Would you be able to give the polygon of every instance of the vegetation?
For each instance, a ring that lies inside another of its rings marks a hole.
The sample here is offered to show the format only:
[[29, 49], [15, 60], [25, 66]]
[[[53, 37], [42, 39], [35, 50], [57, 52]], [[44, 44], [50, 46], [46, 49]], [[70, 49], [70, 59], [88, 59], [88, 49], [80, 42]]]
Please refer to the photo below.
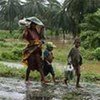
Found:
[[[73, 36], [73, 37], [77, 37], [75, 36], [78, 35], [81, 37], [83, 49], [88, 49], [87, 52], [88, 52], [86, 57], [85, 58], [90, 55], [90, 57], [88, 57], [90, 60], [97, 59], [99, 60], [100, 56], [98, 52], [98, 48], [100, 47], [100, 27], [99, 29], [100, 23], [100, 0], [66, 0], [61, 4], [56, 0], [47, 0], [47, 2], [44, 0], [26, 0], [26, 2], [22, 2], [21, 0], [1, 0], [0, 3], [0, 25], [0, 29], [3, 30], [8, 30], [6, 31], [1, 31], [2, 34], [0, 34], [0, 40], [3, 40], [9, 38], [19, 39], [23, 36], [20, 33], [20, 31], [15, 31], [20, 29], [18, 26], [18, 20], [22, 18], [23, 17], [29, 17], [34, 15], [35, 16], [42, 20], [45, 25], [47, 30], [50, 35], [55, 35], [56, 37], [57, 38], [61, 36], [61, 34], [63, 35], [63, 39], [66, 39], [66, 34], [69, 34]], [[57, 59], [61, 58], [62, 57], [58, 57]], [[10, 33], [6, 32], [9, 31], [10, 31]], [[17, 59], [17, 60], [19, 59], [15, 58], [13, 59]], [[3, 56], [5, 56], [4, 53]], [[10, 56], [12, 56], [11, 54]], [[97, 56], [98, 54], [98, 58]], [[90, 49], [92, 50], [89, 50]], [[7, 55], [7, 52], [6, 53]]]
[[21, 0], [2, 0], [0, 2], [0, 21], [0, 29], [7, 30], [9, 30], [11, 34], [13, 30], [18, 29], [18, 20], [22, 18], [23, 17], [29, 17], [34, 15], [35, 16], [41, 19], [44, 23], [47, 29], [49, 29], [58, 33], [63, 33], [64, 37], [66, 35], [64, 34], [71, 32], [73, 35], [75, 37], [77, 33], [81, 33], [80, 32], [79, 24], [83, 22], [84, 18], [84, 15], [90, 14], [96, 11], [100, 6], [100, 0], [65, 0], [64, 3], [60, 4], [57, 0], [47, 0], [47, 2], [44, 0], [26, 0], [26, 2], [22, 2]]
[[86, 16], [83, 23], [80, 25], [82, 30], [81, 34], [81, 38], [83, 42], [84, 41], [82, 45], [83, 45], [83, 47], [87, 49], [90, 48], [95, 48], [100, 47], [100, 9], [98, 9], [98, 11], [94, 13], [86, 15]]
[[[70, 40], [68, 36], [70, 36], [72, 40], [74, 38], [72, 37], [80, 36], [82, 41], [82, 47], [80, 48], [82, 55], [85, 60], [84, 61], [83, 68], [85, 68], [84, 72], [83, 73], [83, 77], [87, 80], [91, 80], [93, 81], [99, 77], [100, 77], [97, 73], [99, 74], [100, 70], [98, 66], [100, 66], [99, 60], [100, 62], [100, 0], [66, 0], [61, 4], [56, 0], [47, 0], [47, 2], [44, 1], [46, 0], [26, 0], [26, 2], [22, 2], [21, 0], [0, 0], [0, 60], [7, 61], [20, 61], [22, 57], [22, 50], [24, 49], [26, 42], [25, 44], [22, 40], [22, 34], [20, 29], [18, 25], [18, 20], [24, 17], [29, 17], [34, 15], [35, 16], [42, 20], [45, 25], [47, 30], [46, 37], [49, 38], [51, 34], [51, 36], [52, 40], [54, 37], [55, 41], [53, 41], [57, 46], [56, 50], [55, 48], [54, 50], [55, 62], [59, 62], [65, 64], [68, 53], [72, 46], [73, 42], [74, 41]], [[24, 78], [25, 69], [8, 68], [4, 67], [6, 66], [0, 65], [0, 76], [17, 76], [21, 78]], [[62, 38], [68, 42], [66, 43], [65, 43], [61, 41], [61, 37], [64, 37]], [[61, 72], [57, 71], [58, 75], [61, 75]], [[39, 74], [35, 74], [37, 80]], [[31, 77], [34, 76], [32, 73]], [[50, 39], [46, 40], [49, 41], [49, 40]], [[92, 73], [87, 73], [90, 72]]]

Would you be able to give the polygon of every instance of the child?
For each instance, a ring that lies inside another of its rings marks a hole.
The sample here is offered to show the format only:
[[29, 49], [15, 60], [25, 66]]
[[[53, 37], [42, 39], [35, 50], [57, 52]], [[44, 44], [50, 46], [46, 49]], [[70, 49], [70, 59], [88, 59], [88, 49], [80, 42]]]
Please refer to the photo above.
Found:
[[79, 50], [80, 44], [81, 43], [79, 38], [76, 38], [74, 42], [74, 46], [75, 45], [70, 51], [68, 57], [68, 63], [72, 64], [74, 68], [76, 76], [77, 76], [76, 87], [81, 87], [79, 83], [80, 82], [80, 78], [81, 74], [80, 71], [80, 67], [82, 64], [82, 57]]
[[56, 47], [52, 42], [48, 42], [46, 45], [46, 50], [44, 52], [43, 57], [44, 55], [43, 68], [44, 76], [46, 76], [50, 73], [52, 75], [52, 79], [54, 83], [55, 81], [55, 74], [52, 66], [52, 62], [54, 58], [53, 56], [53, 52], [52, 52], [54, 47]]

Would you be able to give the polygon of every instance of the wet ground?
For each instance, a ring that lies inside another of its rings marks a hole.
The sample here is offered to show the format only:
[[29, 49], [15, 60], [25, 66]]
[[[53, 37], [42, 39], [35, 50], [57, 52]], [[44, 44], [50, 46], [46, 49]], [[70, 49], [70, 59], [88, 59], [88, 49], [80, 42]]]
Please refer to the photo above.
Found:
[[74, 85], [75, 84], [69, 84], [69, 86], [67, 86], [62, 83], [55, 84], [51, 83], [46, 85], [44, 84], [39, 83], [41, 82], [33, 82], [32, 80], [32, 84], [26, 85], [28, 84], [25, 84], [24, 80], [18, 79], [6, 78], [2, 78], [1, 76], [0, 81], [0, 100], [100, 100], [100, 86], [99, 84], [85, 83], [83, 84], [82, 82], [82, 86], [85, 88], [76, 89]]
[[[62, 83], [54, 84], [52, 83], [48, 84], [44, 85], [46, 84], [42, 84], [39, 82], [31, 82], [33, 83], [28, 85], [26, 84], [25, 84], [24, 80], [12, 78], [5, 78], [1, 77], [0, 80], [0, 100], [100, 100], [100, 84], [86, 83], [81, 83], [84, 88], [77, 89], [75, 88], [75, 84], [72, 84], [72, 83], [67, 86], [66, 85]], [[9, 66], [7, 67], [11, 67], [22, 68], [23, 66], [23, 65], [19, 63], [1, 62], [2, 63], [5, 65]], [[60, 71], [62, 71], [63, 73], [62, 65], [59, 65], [56, 63], [53, 65], [56, 66], [55, 69], [57, 68], [58, 70], [58, 66], [59, 66]]]

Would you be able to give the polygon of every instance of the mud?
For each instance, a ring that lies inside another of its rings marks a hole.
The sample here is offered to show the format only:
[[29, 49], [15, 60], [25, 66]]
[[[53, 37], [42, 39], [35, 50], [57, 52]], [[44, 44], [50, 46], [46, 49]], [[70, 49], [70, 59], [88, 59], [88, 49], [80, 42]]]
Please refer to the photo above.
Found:
[[[81, 83], [83, 87], [84, 88], [79, 88], [79, 89], [75, 87], [75, 84], [71, 83], [67, 86], [64, 84], [60, 82], [56, 84], [52, 83], [46, 84], [41, 84], [40, 82], [32, 81], [31, 84], [25, 84], [24, 80], [20, 79], [11, 78], [7, 78], [1, 77], [0, 80], [0, 100], [100, 100], [100, 84], [86, 83], [85, 82]], [[20, 63], [4, 62], [0, 62], [3, 63], [5, 65], [7, 65], [7, 67], [12, 67], [21, 68], [24, 66]], [[62, 65], [58, 65], [57, 63], [54, 64], [55, 67], [55, 71], [57, 67], [57, 69], [60, 69], [61, 72], [63, 72], [63, 68], [61, 67]], [[58, 66], [60, 67], [58, 68]]]
[[53, 84], [54, 83], [44, 84], [39, 83], [41, 82], [31, 81], [31, 84], [25, 84], [24, 80], [11, 78], [5, 78], [1, 77], [0, 80], [0, 100], [100, 100], [100, 86], [99, 84], [85, 83], [81, 83], [83, 87], [84, 88], [76, 88], [74, 84], [72, 84], [72, 83], [67, 86], [65, 84], [61, 83]]

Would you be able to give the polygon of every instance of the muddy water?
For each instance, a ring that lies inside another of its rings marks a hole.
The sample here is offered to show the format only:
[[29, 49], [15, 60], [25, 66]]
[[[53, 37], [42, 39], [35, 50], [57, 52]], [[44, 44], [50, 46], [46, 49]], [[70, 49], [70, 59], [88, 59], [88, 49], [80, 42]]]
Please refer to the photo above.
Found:
[[[0, 100], [100, 100], [100, 84], [84, 83], [80, 83], [82, 84], [84, 88], [78, 89], [75, 88], [75, 84], [72, 84], [72, 83], [67, 86], [66, 85], [62, 83], [56, 84], [51, 83], [49, 84], [42, 84], [39, 82], [31, 82], [33, 83], [28, 85], [26, 84], [25, 84], [24, 80], [11, 78], [2, 78], [1, 76], [0, 81]], [[2, 62], [3, 64], [9, 66], [7, 67], [11, 67], [22, 68], [23, 66], [22, 64], [16, 63]], [[54, 64], [55, 68], [60, 69], [60, 71], [63, 71], [63, 69], [62, 65], [60, 65], [56, 63]]]
[[[21, 68], [25, 66], [20, 62], [15, 63], [17, 62], [10, 62], [0, 61], [0, 63], [6, 65], [8, 67], [10, 67]], [[53, 66], [56, 67], [55, 70], [57, 68], [61, 70], [63, 70], [63, 68], [64, 66], [61, 64], [57, 63], [53, 63]], [[62, 66], [63, 66], [63, 67], [62, 67]]]
[[72, 84], [71, 84], [68, 86], [65, 85], [61, 83], [57, 84], [49, 83], [51, 84], [42, 84], [39, 82], [30, 82], [33, 84], [26, 84], [25, 85], [24, 80], [18, 79], [6, 78], [2, 78], [1, 76], [0, 81], [0, 100], [100, 100], [100, 85], [91, 84], [87, 83], [81, 84], [85, 87], [84, 88], [76, 89], [74, 85]]
[[0, 63], [6, 65], [7, 67], [11, 67], [11, 68], [15, 67], [16, 68], [20, 68], [24, 67], [21, 63], [17, 62], [19, 63], [11, 62], [0, 61]]

